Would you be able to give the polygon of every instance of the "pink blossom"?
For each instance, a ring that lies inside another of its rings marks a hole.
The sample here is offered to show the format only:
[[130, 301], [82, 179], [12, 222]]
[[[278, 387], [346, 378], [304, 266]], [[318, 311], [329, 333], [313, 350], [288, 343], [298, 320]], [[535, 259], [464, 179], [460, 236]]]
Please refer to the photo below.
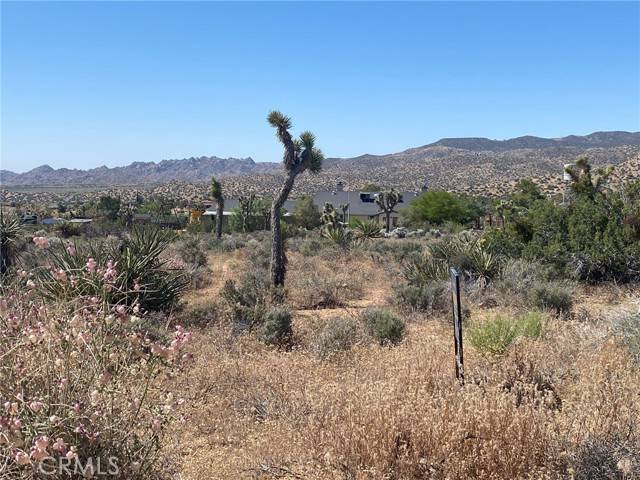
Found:
[[49, 420], [51, 424], [56, 425], [60, 423], [61, 419], [61, 418], [55, 415], [49, 417]]
[[74, 459], [78, 457], [77, 452], [76, 453], [77, 448], [75, 446], [71, 446], [69, 451], [66, 453], [65, 457], [68, 459]]
[[103, 278], [108, 281], [113, 279], [116, 277], [117, 273], [116, 268], [115, 270], [115, 265], [112, 260], [109, 260], [106, 265], [106, 269]]
[[15, 458], [16, 462], [20, 465], [26, 465], [30, 463], [29, 456], [23, 451], [20, 450], [15, 453]]
[[85, 265], [88, 272], [93, 273], [95, 272], [97, 264], [95, 260], [94, 259], [90, 257], [86, 263], [86, 265]]
[[52, 445], [53, 450], [57, 451], [63, 454], [66, 453], [68, 448], [66, 444], [62, 438], [57, 438], [55, 443]]
[[60, 270], [53, 271], [52, 274], [54, 277], [55, 278], [60, 281], [63, 282], [67, 280], [67, 276], [66, 272], [62, 269], [58, 269]]
[[66, 378], [62, 378], [59, 383], [59, 386], [60, 390], [64, 390], [68, 387], [69, 383], [69, 380]]
[[38, 237], [33, 237], [33, 241], [35, 245], [39, 248], [43, 249], [48, 247], [49, 245], [47, 238], [40, 236]]
[[30, 409], [34, 412], [36, 412], [36, 413], [40, 411], [44, 405], [42, 402], [35, 400], [29, 404]]
[[32, 280], [28, 280], [26, 283], [26, 286], [31, 289], [35, 288], [36, 285], [35, 284]]
[[74, 245], [68, 245], [66, 248], [66, 252], [67, 250], [68, 254], [73, 256], [76, 254], [76, 250]]
[[48, 447], [49, 443], [49, 438], [46, 436], [40, 436], [35, 439], [35, 440], [34, 444], [36, 448], [42, 449], [46, 449]]

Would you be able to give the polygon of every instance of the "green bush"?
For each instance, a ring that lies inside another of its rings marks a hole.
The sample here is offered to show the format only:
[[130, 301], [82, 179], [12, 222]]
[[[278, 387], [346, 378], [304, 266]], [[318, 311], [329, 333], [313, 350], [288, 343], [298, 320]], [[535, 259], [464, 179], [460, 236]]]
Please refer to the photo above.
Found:
[[324, 359], [336, 352], [349, 350], [354, 345], [357, 335], [357, 331], [356, 322], [351, 319], [338, 317], [329, 319], [325, 325], [318, 332], [315, 344], [315, 349], [319, 357]]
[[536, 339], [541, 336], [545, 317], [541, 312], [531, 311], [520, 316], [517, 320], [520, 335], [530, 338]]
[[202, 267], [207, 265], [207, 259], [202, 242], [198, 236], [190, 235], [179, 244], [178, 248], [181, 259], [187, 264], [196, 267]]
[[531, 305], [536, 308], [542, 310], [549, 310], [554, 312], [559, 315], [569, 313], [573, 305], [572, 292], [569, 288], [560, 284], [550, 282], [537, 285], [532, 288], [529, 294], [529, 300]]
[[627, 315], [617, 322], [616, 321], [615, 330], [616, 336], [620, 339], [622, 343], [628, 350], [631, 356], [636, 363], [640, 364], [640, 313]]
[[431, 190], [412, 200], [408, 206], [402, 210], [402, 215], [407, 223], [416, 225], [430, 223], [439, 225], [448, 222], [453, 222], [459, 224], [469, 223], [477, 218], [482, 214], [482, 210], [479, 204], [471, 198], [459, 196], [449, 192], [441, 191]]
[[233, 331], [237, 333], [247, 330], [249, 330], [262, 323], [268, 306], [268, 295], [270, 291], [270, 284], [268, 276], [263, 270], [252, 270], [243, 276], [238, 283], [232, 280], [227, 280], [221, 290], [220, 295], [224, 302], [227, 308], [227, 315], [230, 321]]
[[265, 314], [263, 323], [260, 327], [259, 334], [260, 339], [264, 342], [271, 345], [286, 345], [291, 341], [292, 335], [292, 317], [291, 313], [288, 309], [281, 307], [274, 307]]
[[395, 302], [401, 306], [408, 306], [412, 310], [426, 312], [441, 312], [449, 310], [450, 300], [449, 290], [445, 284], [439, 283], [431, 283], [422, 286], [408, 285], [400, 285], [395, 288]]
[[178, 312], [177, 312], [174, 323], [187, 327], [196, 327], [201, 328], [210, 326], [218, 322], [221, 315], [220, 307], [215, 301], [207, 301], [205, 302], [196, 304]]
[[405, 324], [404, 320], [398, 317], [388, 310], [380, 309], [368, 309], [363, 314], [363, 318], [368, 328], [370, 333], [381, 345], [390, 344], [397, 344], [402, 340], [405, 330]]
[[473, 325], [469, 330], [469, 341], [478, 351], [484, 354], [499, 355], [503, 355], [508, 349], [518, 336], [519, 330], [519, 324], [512, 319], [501, 316], [496, 317], [483, 323]]

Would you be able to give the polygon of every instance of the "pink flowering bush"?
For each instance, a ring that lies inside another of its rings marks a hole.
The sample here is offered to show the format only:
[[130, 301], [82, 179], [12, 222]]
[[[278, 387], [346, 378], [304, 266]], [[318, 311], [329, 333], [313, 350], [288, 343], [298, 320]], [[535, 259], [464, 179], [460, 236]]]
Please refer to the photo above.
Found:
[[[159, 454], [166, 426], [171, 420], [179, 418], [179, 406], [182, 402], [177, 393], [170, 390], [165, 380], [178, 372], [190, 357], [187, 348], [192, 335], [179, 326], [159, 336], [156, 330], [152, 337], [143, 329], [144, 322], [123, 305], [111, 306], [96, 297], [63, 303], [42, 303], [27, 292], [4, 290], [0, 302], [0, 478], [48, 478], [41, 474], [63, 464], [72, 470], [77, 465], [87, 477], [87, 464], [91, 465], [97, 477], [96, 462], [100, 458], [102, 472], [109, 466], [118, 470], [117, 478], [162, 478], [165, 467]], [[83, 475], [55, 475], [49, 478], [81, 478]]]
[[182, 270], [171, 267], [161, 256], [171, 241], [170, 233], [158, 230], [135, 230], [128, 239], [111, 242], [105, 241], [50, 245], [39, 237], [32, 239], [41, 248], [39, 264], [45, 264], [35, 269], [33, 277], [25, 280], [25, 284], [29, 281], [45, 299], [53, 300], [62, 299], [73, 299], [79, 297], [97, 297], [102, 301], [111, 304], [137, 305], [145, 310], [164, 310], [173, 307], [188, 284], [188, 279]]

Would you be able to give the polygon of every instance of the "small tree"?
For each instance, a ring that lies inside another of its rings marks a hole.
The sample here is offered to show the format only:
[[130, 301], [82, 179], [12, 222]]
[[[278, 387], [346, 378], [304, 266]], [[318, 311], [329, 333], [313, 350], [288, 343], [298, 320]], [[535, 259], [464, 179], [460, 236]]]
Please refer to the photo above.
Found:
[[211, 190], [210, 188], [211, 197], [215, 200], [217, 204], [216, 213], [216, 237], [219, 239], [222, 235], [223, 220], [224, 202], [224, 198], [222, 192], [222, 188], [220, 182], [214, 177], [212, 177], [211, 182]]
[[581, 196], [594, 199], [597, 194], [603, 192], [606, 186], [606, 183], [612, 171], [612, 167], [607, 169], [601, 168], [597, 169], [595, 177], [592, 173], [592, 168], [587, 157], [583, 156], [576, 161], [574, 166], [567, 167], [565, 170], [571, 178], [571, 187], [576, 196]]
[[238, 199], [238, 203], [240, 203], [240, 220], [242, 223], [242, 233], [247, 233], [247, 221], [253, 214], [253, 203], [256, 198], [255, 194], [251, 193], [253, 194], [246, 196], [242, 196]]
[[391, 213], [396, 213], [395, 206], [399, 203], [401, 198], [400, 194], [393, 189], [380, 193], [375, 199], [376, 203], [380, 208], [379, 214], [385, 214], [385, 229], [388, 234], [390, 232], [391, 218]]
[[321, 224], [321, 215], [317, 206], [313, 203], [313, 199], [309, 196], [303, 196], [297, 201], [294, 211], [294, 216], [297, 224], [302, 227], [308, 230], [311, 230], [317, 227]]
[[276, 130], [276, 136], [284, 146], [283, 163], [286, 174], [285, 180], [279, 192], [273, 201], [271, 211], [272, 240], [271, 263], [271, 280], [274, 287], [283, 287], [286, 273], [286, 260], [281, 228], [281, 210], [293, 187], [296, 177], [307, 169], [314, 173], [318, 173], [321, 169], [324, 157], [321, 151], [315, 147], [315, 136], [309, 131], [303, 132], [298, 139], [294, 140], [289, 131], [292, 126], [291, 119], [278, 111], [271, 111], [266, 119]]

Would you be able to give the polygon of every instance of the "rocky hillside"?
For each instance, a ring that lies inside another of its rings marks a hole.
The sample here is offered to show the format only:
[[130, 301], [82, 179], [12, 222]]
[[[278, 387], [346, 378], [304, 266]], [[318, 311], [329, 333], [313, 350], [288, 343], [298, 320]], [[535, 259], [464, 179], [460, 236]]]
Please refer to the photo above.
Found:
[[[430, 187], [441, 188], [466, 193], [496, 195], [504, 194], [519, 178], [548, 178], [550, 184], [561, 179], [564, 164], [572, 162], [581, 155], [587, 155], [594, 165], [621, 164], [637, 157], [640, 152], [640, 132], [598, 132], [585, 136], [571, 136], [555, 139], [528, 136], [505, 140], [492, 140], [484, 138], [457, 138], [443, 139], [431, 144], [387, 155], [365, 155], [348, 159], [328, 158], [320, 175], [302, 175], [295, 186], [298, 193], [332, 189], [341, 180], [347, 189], [356, 190], [366, 183], [373, 182], [384, 186], [412, 190], [418, 189], [426, 182]], [[3, 171], [0, 175], [2, 185], [103, 185], [160, 184], [174, 181], [200, 183], [208, 181], [212, 175], [224, 177], [229, 190], [242, 192], [275, 193], [281, 182], [282, 171], [277, 163], [255, 163], [251, 158], [242, 159], [209, 157], [201, 157], [179, 160], [164, 160], [157, 164], [137, 162], [125, 167], [108, 168], [104, 167], [88, 170], [53, 169], [46, 165], [22, 174]], [[638, 176], [637, 170], [629, 168], [624, 170], [626, 176]]]
[[61, 168], [56, 170], [46, 164], [22, 174], [18, 174], [4, 170], [0, 171], [0, 183], [8, 185], [121, 185], [155, 183], [164, 183], [174, 180], [191, 181], [195, 182], [210, 178], [212, 175], [229, 176], [250, 174], [268, 171], [274, 171], [276, 165], [272, 164], [256, 163], [252, 158], [230, 158], [224, 159], [213, 156], [173, 160], [164, 160], [158, 163], [152, 162], [135, 162], [127, 166], [110, 168], [104, 166], [87, 170]]

